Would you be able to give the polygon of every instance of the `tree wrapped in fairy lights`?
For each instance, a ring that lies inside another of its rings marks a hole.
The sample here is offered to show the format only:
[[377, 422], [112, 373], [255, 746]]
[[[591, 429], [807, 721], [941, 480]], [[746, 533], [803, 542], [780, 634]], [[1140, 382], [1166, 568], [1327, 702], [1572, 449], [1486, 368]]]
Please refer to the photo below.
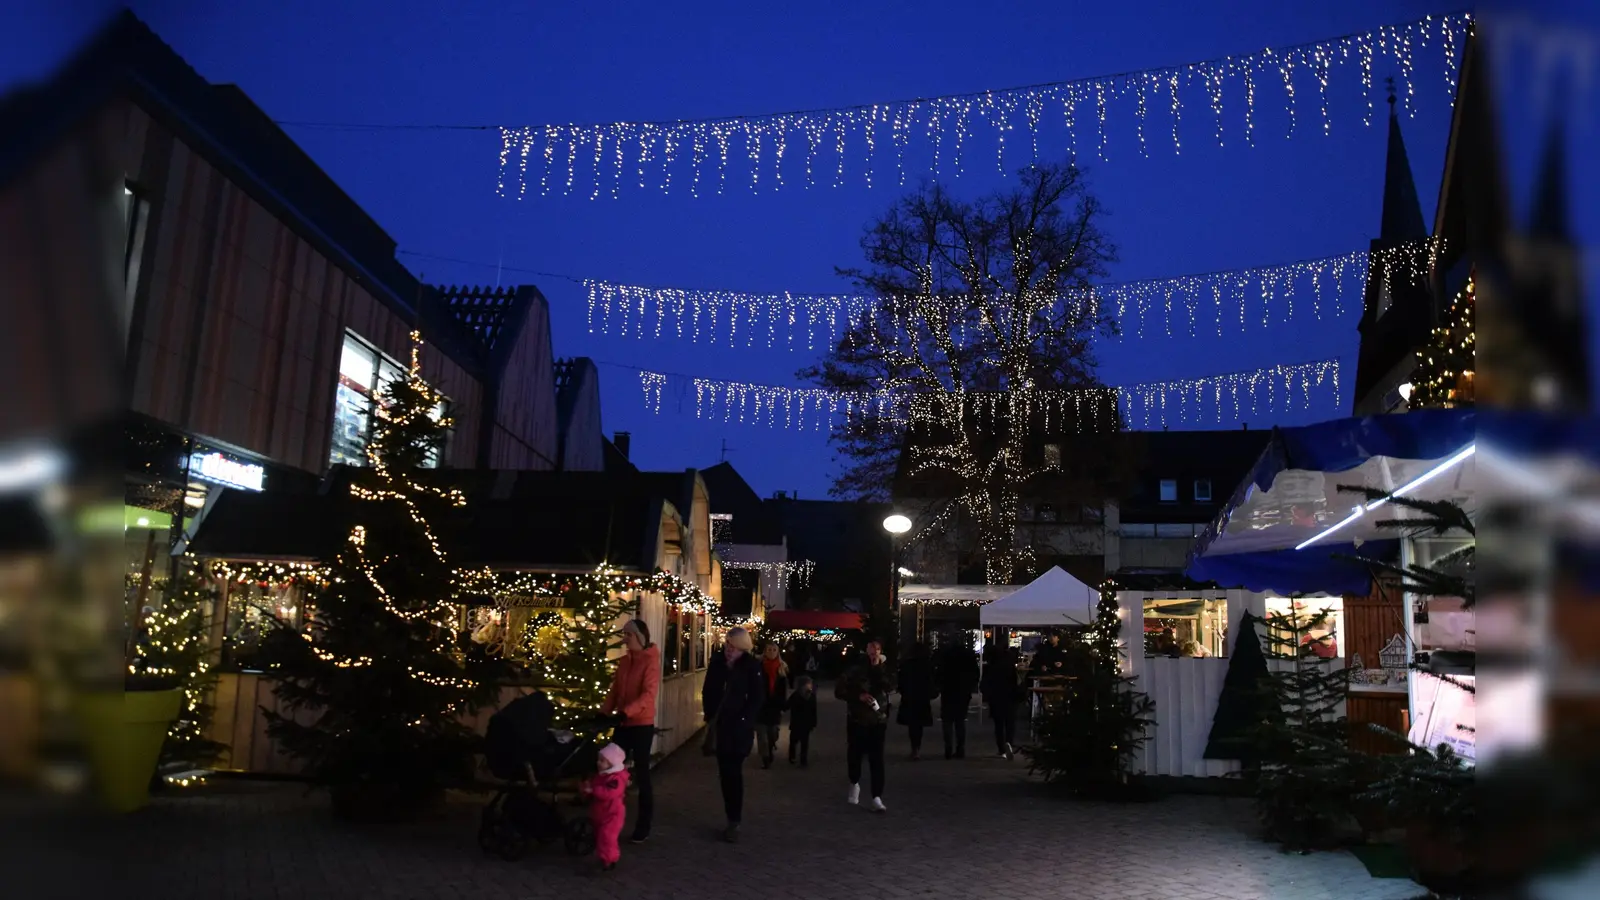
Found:
[[1121, 458], [1108, 437], [1122, 428], [1117, 395], [1098, 378], [1094, 338], [1117, 333], [1114, 307], [1100, 302], [1093, 289], [1117, 253], [1103, 226], [1104, 210], [1075, 164], [1034, 165], [1019, 171], [1014, 187], [977, 200], [961, 200], [936, 183], [904, 198], [868, 226], [861, 241], [866, 266], [840, 270], [876, 302], [853, 319], [822, 363], [802, 370], [799, 376], [828, 391], [910, 398], [889, 428], [875, 416], [853, 416], [832, 435], [845, 464], [832, 492], [842, 498], [884, 501], [910, 487], [917, 496], [952, 499], [940, 508], [918, 511], [925, 528], [953, 526], [954, 553], [984, 567], [988, 583], [1008, 584], [1034, 569], [1034, 534], [1019, 521], [1022, 504], [1044, 502], [1064, 508], [1099, 505], [1115, 476], [1111, 466]]
[[185, 562], [163, 586], [158, 607], [141, 612], [126, 681], [130, 689], [180, 689], [184, 696], [177, 719], [170, 725], [159, 757], [161, 768], [203, 768], [212, 764], [226, 747], [207, 737], [214, 710], [209, 698], [216, 679], [207, 615], [217, 595], [196, 572], [192, 563]]
[[370, 467], [350, 484], [351, 531], [330, 570], [326, 586], [313, 596], [307, 629], [277, 628], [262, 648], [281, 711], [265, 711], [270, 738], [299, 762], [313, 783], [330, 789], [336, 814], [349, 818], [389, 820], [415, 814], [437, 799], [444, 788], [470, 779], [477, 740], [466, 718], [497, 698], [502, 663], [482, 652], [459, 628], [454, 573], [435, 530], [458, 514], [466, 499], [460, 492], [429, 483], [426, 463], [440, 451], [452, 422], [440, 413], [442, 396], [420, 378], [420, 336], [415, 333], [407, 377], [391, 382], [377, 406], [374, 431], [367, 452]]
[[1412, 376], [1412, 392], [1409, 399], [1409, 408], [1416, 409], [1472, 405], [1475, 367], [1475, 280], [1470, 278], [1465, 287], [1453, 300], [1445, 313], [1441, 323], [1433, 329], [1428, 343], [1416, 351], [1416, 367]]
[[1082, 641], [1067, 648], [1067, 684], [1060, 698], [1049, 703], [1036, 727], [1036, 742], [1022, 751], [1030, 760], [1030, 771], [1041, 775], [1046, 781], [1059, 782], [1080, 797], [1120, 800], [1141, 798], [1133, 774], [1133, 760], [1150, 736], [1155, 705], [1148, 695], [1134, 689], [1134, 678], [1123, 673], [1124, 646], [1120, 636], [1122, 625], [1116, 582], [1108, 580], [1099, 587], [1100, 598], [1095, 617]]

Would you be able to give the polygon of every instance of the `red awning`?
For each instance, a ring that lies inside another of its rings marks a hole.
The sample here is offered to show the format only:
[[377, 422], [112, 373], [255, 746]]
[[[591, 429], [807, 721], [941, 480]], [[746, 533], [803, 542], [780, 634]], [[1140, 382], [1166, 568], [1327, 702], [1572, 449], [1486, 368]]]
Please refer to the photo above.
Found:
[[854, 613], [810, 610], [771, 610], [766, 613], [765, 623], [768, 628], [775, 630], [802, 630], [807, 631], [830, 630], [838, 631], [863, 628], [862, 615]]

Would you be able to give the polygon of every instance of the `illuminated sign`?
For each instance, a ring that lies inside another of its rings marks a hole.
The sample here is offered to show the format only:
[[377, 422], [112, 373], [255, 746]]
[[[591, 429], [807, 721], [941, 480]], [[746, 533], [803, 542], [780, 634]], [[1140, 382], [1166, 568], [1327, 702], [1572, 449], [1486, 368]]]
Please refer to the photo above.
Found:
[[255, 491], [262, 491], [265, 472], [263, 466], [231, 460], [219, 452], [206, 453], [191, 454], [189, 469], [191, 475], [196, 478], [225, 486]]

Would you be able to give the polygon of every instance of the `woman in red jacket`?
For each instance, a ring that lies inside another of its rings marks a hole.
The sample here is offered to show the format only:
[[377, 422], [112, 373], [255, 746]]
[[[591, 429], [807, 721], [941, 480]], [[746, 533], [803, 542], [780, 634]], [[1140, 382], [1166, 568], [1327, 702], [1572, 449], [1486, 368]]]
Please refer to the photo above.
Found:
[[638, 788], [638, 810], [631, 842], [640, 844], [648, 838], [653, 818], [653, 793], [650, 772], [650, 764], [655, 732], [655, 718], [661, 674], [660, 651], [651, 643], [648, 626], [642, 619], [632, 619], [621, 628], [628, 653], [619, 661], [607, 698], [601, 708], [602, 713], [621, 715], [622, 723], [614, 730], [613, 741], [625, 750], [633, 762], [633, 779]]

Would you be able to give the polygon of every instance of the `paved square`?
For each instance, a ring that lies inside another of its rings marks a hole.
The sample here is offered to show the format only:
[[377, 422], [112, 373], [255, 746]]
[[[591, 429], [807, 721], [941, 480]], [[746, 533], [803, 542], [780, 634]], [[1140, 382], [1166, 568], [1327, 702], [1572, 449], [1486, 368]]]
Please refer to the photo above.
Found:
[[580, 874], [579, 864], [556, 847], [536, 848], [518, 864], [487, 857], [475, 845], [477, 798], [459, 798], [434, 820], [400, 827], [350, 827], [331, 821], [325, 798], [293, 785], [223, 780], [188, 796], [161, 799], [123, 824], [120, 842], [130, 861], [120, 896], [233, 900], [296, 898], [703, 898], [746, 895], [772, 900], [835, 898], [1128, 898], [1132, 900], [1401, 900], [1425, 893], [1408, 881], [1372, 879], [1349, 854], [1285, 855], [1251, 835], [1248, 803], [1235, 799], [1183, 796], [1137, 805], [1078, 804], [1052, 795], [1027, 779], [1025, 763], [982, 756], [994, 750], [981, 728], [969, 749], [980, 755], [946, 763], [934, 740], [932, 759], [909, 762], [904, 728], [891, 730], [886, 816], [846, 805], [841, 705], [825, 702], [808, 770], [747, 765], [747, 805], [742, 843], [728, 846], [714, 839], [722, 820], [714, 767], [691, 746], [658, 769], [658, 820], [655, 837], [644, 846], [624, 845], [621, 867], [607, 876]]

